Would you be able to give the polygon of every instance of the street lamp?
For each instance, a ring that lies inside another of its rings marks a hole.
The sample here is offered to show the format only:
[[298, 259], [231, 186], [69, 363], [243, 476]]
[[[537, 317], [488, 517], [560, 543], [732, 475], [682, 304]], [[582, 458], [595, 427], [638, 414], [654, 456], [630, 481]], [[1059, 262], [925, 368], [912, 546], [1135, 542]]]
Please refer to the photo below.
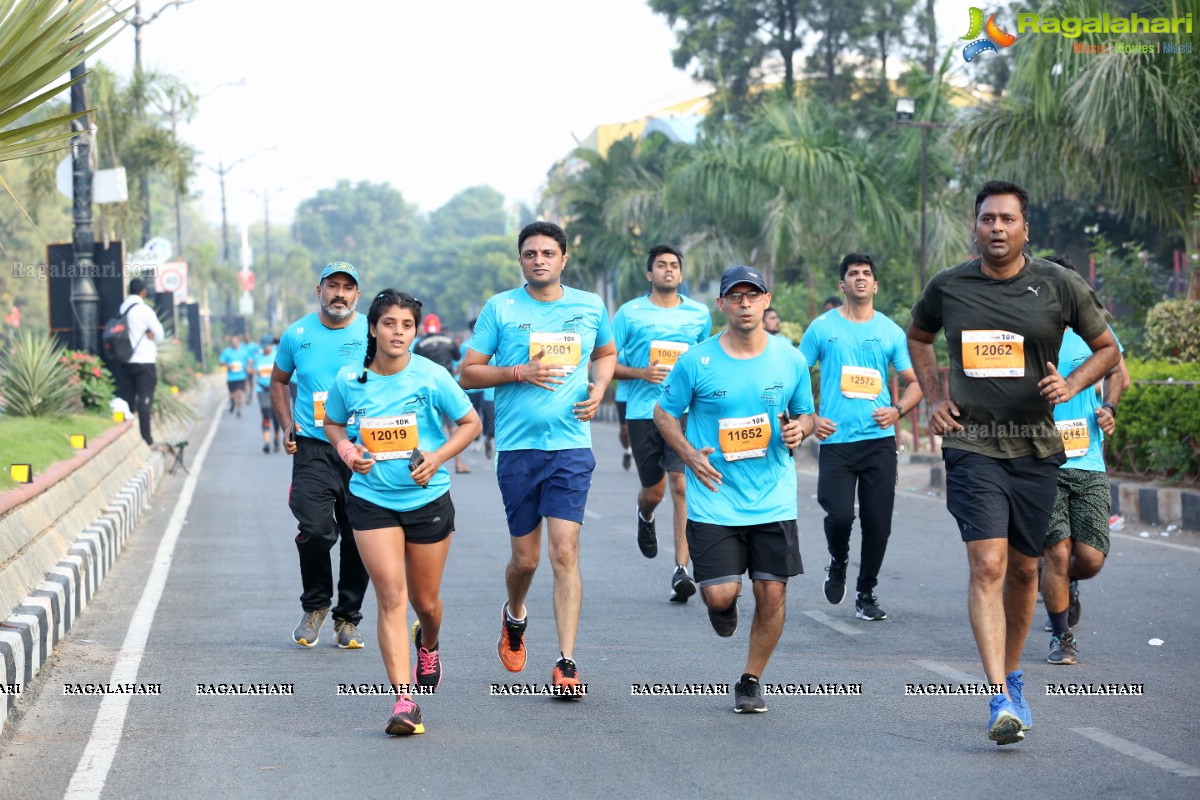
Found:
[[945, 126], [934, 122], [916, 120], [916, 99], [909, 97], [900, 97], [896, 99], [895, 120], [898, 124], [919, 126], [921, 133], [921, 141], [919, 167], [920, 225], [919, 244], [919, 277], [921, 290], [925, 287], [927, 262], [926, 241], [926, 172], [928, 133], [930, 128]]
[[274, 146], [257, 150], [232, 162], [227, 166], [221, 160], [216, 168], [206, 165], [206, 167], [218, 175], [220, 182], [223, 250], [223, 260], [226, 265], [230, 264], [225, 183], [225, 176], [236, 166], [268, 150], [274, 150]]

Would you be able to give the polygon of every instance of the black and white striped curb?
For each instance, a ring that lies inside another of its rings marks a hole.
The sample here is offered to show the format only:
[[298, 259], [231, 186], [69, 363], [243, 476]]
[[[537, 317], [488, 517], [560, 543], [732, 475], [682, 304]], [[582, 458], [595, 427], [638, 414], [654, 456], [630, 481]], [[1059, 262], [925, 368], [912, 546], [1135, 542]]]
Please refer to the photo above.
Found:
[[0, 689], [0, 733], [4, 729], [18, 697], [85, 609], [119, 554], [163, 476], [166, 462], [162, 453], [155, 451], [147, 461], [109, 502], [97, 519], [78, 536], [62, 559], [48, 571], [45, 578], [13, 611], [0, 625], [0, 659], [4, 664]]

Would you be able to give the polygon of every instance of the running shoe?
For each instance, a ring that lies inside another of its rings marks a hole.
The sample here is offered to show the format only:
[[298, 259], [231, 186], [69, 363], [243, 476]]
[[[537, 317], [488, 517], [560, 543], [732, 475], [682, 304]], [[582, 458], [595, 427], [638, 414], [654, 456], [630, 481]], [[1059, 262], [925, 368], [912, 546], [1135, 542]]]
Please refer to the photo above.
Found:
[[1052, 636], [1047, 661], [1052, 664], [1059, 665], [1073, 665], [1077, 663], [1077, 644], [1072, 632], [1068, 631], [1064, 633]]
[[507, 601], [502, 607], [502, 629], [498, 644], [498, 655], [503, 666], [510, 672], [520, 672], [526, 664], [527, 653], [523, 638], [527, 625], [527, 619], [519, 622], [514, 622], [509, 619]]
[[622, 460], [622, 466], [625, 471], [629, 471], [632, 466], [632, 455], [631, 451], [626, 450], [623, 455]]
[[829, 566], [826, 568], [827, 576], [824, 582], [824, 593], [828, 602], [832, 604], [840, 604], [845, 597], [847, 564], [843, 563], [839, 564], [836, 560], [831, 557]]
[[856, 593], [856, 617], [861, 619], [873, 621], [879, 621], [888, 619], [887, 614], [879, 607], [877, 599], [873, 594]]
[[1043, 628], [1044, 632], [1053, 632], [1053, 625], [1051, 620], [1048, 617]]
[[264, 443], [262, 449], [265, 454], [269, 454], [270, 453], [270, 449], [268, 444]]
[[485, 457], [489, 459], [493, 458], [494, 452], [494, 439], [488, 438], [485, 443]]
[[411, 699], [403, 698], [395, 703], [392, 714], [384, 731], [389, 735], [396, 736], [421, 734], [425, 732], [420, 709]]
[[566, 700], [581, 700], [584, 695], [576, 663], [572, 660], [562, 656], [556, 663], [552, 672], [552, 684], [555, 688], [555, 697]]
[[1032, 723], [1031, 709], [1023, 694], [1024, 683], [1022, 670], [1016, 670], [1006, 675], [1006, 683], [1010, 699], [1017, 715], [1021, 722], [1022, 731], [1031, 729]]
[[1005, 694], [999, 694], [992, 697], [990, 704], [991, 713], [987, 727], [988, 738], [1000, 745], [1009, 744], [1021, 741], [1024, 737], [1021, 721], [1011, 700]]
[[765, 713], [768, 709], [762, 696], [760, 680], [752, 675], [745, 674], [735, 683], [734, 690], [735, 703], [734, 708], [735, 713]]
[[738, 627], [739, 615], [736, 597], [728, 609], [718, 611], [708, 607], [708, 614], [712, 627], [720, 637], [731, 637]]
[[1069, 584], [1069, 596], [1068, 625], [1073, 629], [1079, 622], [1081, 615], [1081, 607], [1078, 580], [1071, 580]]
[[355, 624], [347, 620], [343, 620], [335, 619], [334, 624], [337, 646], [342, 649], [359, 649], [363, 648], [364, 639], [360, 634]]
[[425, 648], [422, 643], [422, 633], [419, 621], [414, 621], [411, 630], [412, 639], [416, 648], [417, 656], [413, 672], [413, 680], [414, 684], [425, 687], [432, 687], [435, 691], [440, 684], [442, 677], [442, 669], [438, 647], [431, 651]]
[[277, 453], [280, 451], [280, 442], [279, 440], [275, 440], [273, 444], [273, 451]]
[[691, 596], [696, 592], [696, 584], [692, 577], [689, 575], [686, 567], [681, 565], [676, 566], [672, 579], [672, 589], [669, 599], [670, 602], [679, 603], [686, 603]]
[[637, 542], [642, 554], [648, 558], [654, 558], [657, 554], [658, 546], [654, 518], [648, 521], [643, 518], [639, 510], [636, 511], [637, 521]]
[[323, 608], [310, 612], [306, 612], [302, 620], [293, 633], [293, 641], [300, 645], [311, 648], [317, 644], [319, 633], [329, 613], [330, 608]]

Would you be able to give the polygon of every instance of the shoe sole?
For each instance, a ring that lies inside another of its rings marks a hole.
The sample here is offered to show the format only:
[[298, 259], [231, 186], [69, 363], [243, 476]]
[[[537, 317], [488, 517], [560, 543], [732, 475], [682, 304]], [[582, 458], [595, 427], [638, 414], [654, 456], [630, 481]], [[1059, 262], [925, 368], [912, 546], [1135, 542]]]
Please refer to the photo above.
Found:
[[1074, 665], [1077, 663], [1077, 659], [1074, 657], [1067, 657], [1070, 659], [1065, 658], [1058, 660], [1053, 660], [1049, 657], [1047, 657], [1047, 663], [1054, 665]]
[[312, 648], [318, 643], [318, 639], [316, 638], [310, 643], [304, 638], [295, 638], [294, 636], [293, 640], [295, 644], [308, 648]]
[[696, 587], [693, 581], [681, 581], [678, 585], [674, 586], [669, 601], [675, 603], [686, 603], [690, 597], [696, 593]]
[[[554, 699], [567, 702], [578, 702], [584, 698], [582, 691], [574, 692], [568, 692], [567, 687], [572, 685], [566, 684], [554, 684], [554, 686], [561, 686], [565, 688], [558, 690], [562, 694], [554, 694]], [[578, 684], [573, 685], [578, 687]]]
[[734, 709], [735, 713], [764, 713], [768, 711], [767, 706], [759, 707], [753, 707], [735, 706]]
[[856, 616], [857, 618], [869, 621], [883, 621], [888, 619], [886, 612], [879, 616], [871, 616], [856, 610]]
[[522, 633], [522, 646], [519, 652], [520, 664], [515, 669], [506, 662], [503, 654], [506, 650], [510, 653], [514, 652], [507, 645], [508, 637], [506, 624], [507, 622], [507, 604], [503, 604], [501, 613], [502, 615], [502, 631], [497, 644], [497, 649], [498, 657], [502, 665], [507, 671], [515, 673], [520, 672], [524, 669], [527, 661], [527, 651], [524, 645]]
[[1024, 737], [1023, 727], [1019, 718], [1010, 712], [1003, 712], [989, 728], [988, 733], [988, 738], [1000, 745], [1010, 744], [1022, 741]]
[[414, 726], [409, 721], [405, 720], [394, 722], [390, 720], [385, 729], [385, 734], [392, 736], [418, 735], [426, 732], [423, 723], [419, 723]]
[[363, 643], [355, 639], [351, 639], [349, 643], [345, 644], [338, 642], [336, 646], [340, 649], [363, 649]]

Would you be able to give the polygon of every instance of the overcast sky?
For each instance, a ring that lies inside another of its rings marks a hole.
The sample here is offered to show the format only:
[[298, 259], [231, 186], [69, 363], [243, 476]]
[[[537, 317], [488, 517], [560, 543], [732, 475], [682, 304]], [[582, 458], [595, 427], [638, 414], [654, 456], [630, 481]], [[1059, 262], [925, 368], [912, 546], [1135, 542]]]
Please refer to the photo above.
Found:
[[[243, 211], [259, 220], [263, 202], [249, 191], [271, 192], [272, 221], [288, 222], [297, 203], [338, 180], [388, 182], [425, 211], [431, 211], [466, 187], [487, 183], [511, 198], [533, 203], [550, 166], [600, 123], [633, 120], [660, 107], [706, 92], [670, 63], [674, 38], [664, 18], [651, 13], [644, 0], [465, 0], [455, 3], [383, 0], [193, 0], [143, 28], [143, 64], [181, 76], [202, 98], [198, 115], [180, 133], [200, 151], [200, 162], [212, 168], [244, 159], [225, 178], [232, 224]], [[940, 29], [946, 42], [965, 33], [969, 2], [938, 0]], [[208, 218], [220, 220], [219, 182], [214, 172], [202, 167], [194, 185]], [[133, 69], [133, 35], [129, 28], [102, 52], [101, 59], [126, 74]], [[167, 0], [149, 0], [141, 5], [147, 18]]]

